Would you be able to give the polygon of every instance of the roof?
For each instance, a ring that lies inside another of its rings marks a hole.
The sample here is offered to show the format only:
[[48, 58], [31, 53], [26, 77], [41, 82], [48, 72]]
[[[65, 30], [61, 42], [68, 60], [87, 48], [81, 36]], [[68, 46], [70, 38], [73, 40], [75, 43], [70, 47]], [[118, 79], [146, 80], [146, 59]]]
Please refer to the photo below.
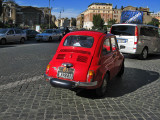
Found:
[[88, 6], [89, 7], [93, 5], [113, 5], [110, 3], [93, 3]]

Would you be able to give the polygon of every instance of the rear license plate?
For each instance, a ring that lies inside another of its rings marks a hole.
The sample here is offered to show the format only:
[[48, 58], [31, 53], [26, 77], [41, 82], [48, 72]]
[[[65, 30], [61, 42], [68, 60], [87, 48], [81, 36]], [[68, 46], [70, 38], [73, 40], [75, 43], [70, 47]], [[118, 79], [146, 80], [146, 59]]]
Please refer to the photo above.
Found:
[[59, 67], [58, 70], [57, 77], [62, 78], [69, 79], [73, 79], [74, 69], [73, 68]]
[[125, 43], [129, 40], [126, 39], [117, 39], [118, 43]]

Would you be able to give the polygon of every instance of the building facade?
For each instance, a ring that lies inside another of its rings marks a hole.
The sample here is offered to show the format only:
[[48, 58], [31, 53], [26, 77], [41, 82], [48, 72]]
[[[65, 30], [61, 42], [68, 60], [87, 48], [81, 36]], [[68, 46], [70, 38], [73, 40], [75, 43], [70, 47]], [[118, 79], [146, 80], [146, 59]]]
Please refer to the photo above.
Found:
[[77, 28], [79, 29], [83, 28], [84, 20], [84, 13], [80, 13], [82, 14], [78, 15], [76, 25]]
[[50, 17], [51, 24], [52, 22], [52, 17], [53, 16], [49, 17], [50, 14], [50, 8], [44, 7], [41, 8], [29, 6], [20, 6], [17, 4], [13, 2], [3, 2], [3, 12], [1, 16], [0, 17], [2, 22], [4, 23], [8, 23], [9, 21], [13, 23], [12, 24], [20, 25], [22, 27], [32, 27], [36, 25], [44, 24], [48, 24], [49, 23], [49, 19]]
[[148, 7], [146, 8], [141, 7], [137, 8], [139, 7], [128, 6], [124, 8], [123, 11], [130, 10], [138, 10], [143, 12], [143, 24], [146, 24], [152, 21], [151, 13], [150, 12]]
[[122, 10], [120, 9], [113, 9], [113, 19], [116, 20], [116, 23], [120, 23]]
[[113, 19], [112, 10], [113, 7], [112, 4], [108, 3], [94, 3], [90, 5], [89, 4], [88, 8], [84, 13], [84, 23], [83, 28], [90, 29], [92, 29], [93, 25], [93, 16], [97, 14], [100, 14], [102, 19], [104, 19], [105, 25], [107, 25], [109, 20]]
[[102, 19], [104, 19], [105, 24], [103, 25], [108, 25], [108, 21], [116, 19], [116, 23], [120, 23], [121, 18], [121, 14], [123, 11], [130, 10], [136, 10], [143, 11], [143, 23], [146, 24], [152, 21], [152, 18], [148, 7], [146, 8], [141, 7], [137, 8], [139, 7], [128, 6], [121, 9], [113, 8], [113, 5], [109, 3], [92, 3], [92, 4], [88, 6], [87, 10], [82, 13], [81, 14], [77, 16], [77, 28], [79, 29], [83, 27], [84, 28], [88, 29], [92, 29], [93, 25], [93, 15], [100, 14]]

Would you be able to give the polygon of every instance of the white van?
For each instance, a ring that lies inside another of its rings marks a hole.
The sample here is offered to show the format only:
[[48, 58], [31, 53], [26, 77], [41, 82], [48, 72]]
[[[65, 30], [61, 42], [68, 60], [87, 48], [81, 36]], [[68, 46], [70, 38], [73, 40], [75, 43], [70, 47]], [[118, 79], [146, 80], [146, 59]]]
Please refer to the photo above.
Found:
[[122, 53], [133, 54], [138, 54], [140, 59], [146, 59], [150, 53], [155, 53], [160, 52], [160, 39], [158, 31], [158, 28], [154, 26], [149, 25], [137, 24], [113, 24], [110, 32], [115, 35], [116, 35], [118, 43], [120, 50]]

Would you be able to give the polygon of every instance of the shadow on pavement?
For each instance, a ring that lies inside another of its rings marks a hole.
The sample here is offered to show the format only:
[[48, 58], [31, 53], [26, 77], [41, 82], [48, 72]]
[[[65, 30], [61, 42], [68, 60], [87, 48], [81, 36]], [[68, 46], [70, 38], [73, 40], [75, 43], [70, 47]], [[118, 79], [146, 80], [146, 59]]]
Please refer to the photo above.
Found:
[[[160, 59], [160, 53], [156, 53], [158, 54], [149, 54], [147, 59], [145, 60], [153, 60]], [[138, 55], [126, 54], [124, 54], [124, 57], [127, 58], [131, 59], [135, 59], [139, 60], [139, 59]]]
[[[144, 70], [133, 68], [125, 68], [125, 72], [122, 78], [117, 78], [119, 77], [114, 78], [113, 80], [109, 82], [108, 86], [108, 90], [105, 96], [106, 97], [119, 97], [129, 93], [133, 92], [142, 87], [155, 81], [159, 78], [159, 73], [151, 71]], [[92, 99], [98, 99], [98, 98], [95, 93], [95, 90], [83, 90], [77, 93], [78, 96], [89, 98]]]

